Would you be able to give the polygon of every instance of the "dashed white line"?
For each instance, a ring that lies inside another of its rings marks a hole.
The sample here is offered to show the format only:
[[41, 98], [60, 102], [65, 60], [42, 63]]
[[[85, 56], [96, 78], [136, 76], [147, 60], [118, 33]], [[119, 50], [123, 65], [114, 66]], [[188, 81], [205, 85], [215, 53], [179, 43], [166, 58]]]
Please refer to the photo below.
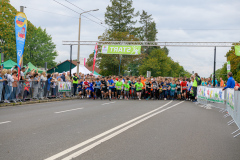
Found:
[[100, 134], [76, 145], [61, 152], [46, 159], [44, 160], [54, 160], [67, 154], [77, 149], [94, 141], [104, 136], [121, 128], [130, 124], [131, 123], [140, 119], [155, 112], [171, 103], [172, 101], [169, 102], [160, 107], [158, 107], [158, 108], [144, 114], [133, 119], [122, 124], [111, 129]]
[[73, 111], [82, 109], [84, 108], [75, 108], [77, 109], [65, 110], [65, 111], [53, 112], [57, 114], [62, 113]]
[[0, 124], [4, 124], [12, 122], [10, 121], [6, 121], [4, 122], [0, 122]]
[[116, 101], [112, 102], [101, 104], [103, 105], [115, 103]]

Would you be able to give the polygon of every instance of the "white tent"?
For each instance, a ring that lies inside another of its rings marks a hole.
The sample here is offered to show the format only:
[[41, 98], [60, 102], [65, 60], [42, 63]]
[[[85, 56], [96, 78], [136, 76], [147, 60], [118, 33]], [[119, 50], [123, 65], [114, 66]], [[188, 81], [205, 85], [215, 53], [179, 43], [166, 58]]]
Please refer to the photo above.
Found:
[[[91, 73], [85, 66], [81, 65], [79, 65], [79, 72], [80, 72], [85, 75], [87, 74], [91, 74]], [[71, 70], [72, 75], [73, 73], [77, 73], [77, 66]]]

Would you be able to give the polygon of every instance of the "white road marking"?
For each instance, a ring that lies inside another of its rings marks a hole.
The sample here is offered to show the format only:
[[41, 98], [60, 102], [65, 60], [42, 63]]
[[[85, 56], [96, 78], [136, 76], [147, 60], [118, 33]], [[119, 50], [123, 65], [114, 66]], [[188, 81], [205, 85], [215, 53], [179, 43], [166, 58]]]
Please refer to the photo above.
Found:
[[75, 109], [67, 110], [63, 111], [55, 112], [56, 114], [68, 112], [82, 109], [84, 108], [77, 108]]
[[0, 122], [0, 124], [4, 124], [12, 122], [10, 121], [6, 121], [4, 122]]
[[61, 152], [46, 159], [44, 160], [54, 160], [75, 150], [96, 140], [110, 133], [127, 125], [135, 121], [141, 119], [139, 118], [143, 118], [143, 117], [148, 115], [164, 107], [171, 103], [173, 101], [171, 101], [162, 106], [158, 108], [144, 114], [131, 120], [124, 123], [111, 129], [100, 134], [94, 137], [89, 139], [74, 146]]
[[94, 143], [74, 153], [70, 155], [65, 158], [61, 159], [64, 160], [73, 160], [71, 159], [75, 158], [88, 151], [100, 144], [112, 138], [129, 129], [137, 125], [142, 122], [147, 121], [145, 120], [149, 119], [154, 116], [170, 109], [184, 102], [183, 100], [182, 102], [180, 102], [176, 104], [162, 110], [152, 114], [144, 118], [139, 120], [139, 121], [134, 122], [134, 123], [123, 128], [113, 133], [102, 139], [101, 139]]
[[103, 105], [115, 103], [116, 101], [112, 102], [101, 104]]

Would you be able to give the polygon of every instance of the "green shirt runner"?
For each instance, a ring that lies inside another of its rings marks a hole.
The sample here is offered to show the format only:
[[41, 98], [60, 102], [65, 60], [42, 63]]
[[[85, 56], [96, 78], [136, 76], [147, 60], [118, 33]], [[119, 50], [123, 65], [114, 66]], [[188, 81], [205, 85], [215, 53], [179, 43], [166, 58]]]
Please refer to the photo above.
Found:
[[141, 91], [142, 90], [143, 84], [138, 82], [134, 85], [136, 86], [136, 91]]
[[125, 91], [129, 91], [130, 87], [130, 85], [128, 84], [124, 84], [124, 89]]
[[171, 84], [173, 83], [170, 84], [171, 90], [171, 91], [175, 91], [176, 85], [177, 84]]
[[118, 81], [117, 83], [116, 81], [115, 88], [116, 86], [116, 90], [121, 90], [121, 88], [123, 84], [123, 83]]

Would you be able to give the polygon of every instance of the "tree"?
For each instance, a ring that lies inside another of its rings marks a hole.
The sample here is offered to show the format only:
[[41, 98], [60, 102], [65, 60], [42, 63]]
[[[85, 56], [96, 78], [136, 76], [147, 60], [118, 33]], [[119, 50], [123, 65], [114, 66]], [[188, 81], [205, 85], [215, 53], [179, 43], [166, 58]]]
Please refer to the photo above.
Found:
[[111, 4], [111, 6], [108, 5], [106, 9], [107, 10], [105, 14], [105, 23], [111, 27], [110, 29], [111, 31], [124, 32], [130, 32], [131, 29], [132, 31], [132, 25], [133, 25], [138, 21], [134, 21], [133, 18], [139, 15], [138, 11], [135, 15], [134, 10], [135, 10], [132, 6], [132, 0], [110, 0]]
[[[55, 50], [56, 46], [53, 44], [51, 36], [47, 35], [46, 30], [42, 30], [41, 28], [37, 28], [29, 21], [28, 21], [26, 38], [24, 51], [23, 56], [23, 60], [24, 64], [26, 64], [31, 61], [33, 64], [39, 67], [44, 67], [44, 62], [48, 62], [48, 67], [52, 67], [55, 66], [56, 62], [54, 62], [55, 57], [56, 59], [57, 54]], [[0, 11], [0, 46], [3, 50], [5, 60], [12, 59], [13, 61], [17, 61], [16, 50], [15, 24], [14, 21], [17, 11], [10, 3], [9, 0], [2, 0], [2, 2], [0, 5], [1, 10]]]

